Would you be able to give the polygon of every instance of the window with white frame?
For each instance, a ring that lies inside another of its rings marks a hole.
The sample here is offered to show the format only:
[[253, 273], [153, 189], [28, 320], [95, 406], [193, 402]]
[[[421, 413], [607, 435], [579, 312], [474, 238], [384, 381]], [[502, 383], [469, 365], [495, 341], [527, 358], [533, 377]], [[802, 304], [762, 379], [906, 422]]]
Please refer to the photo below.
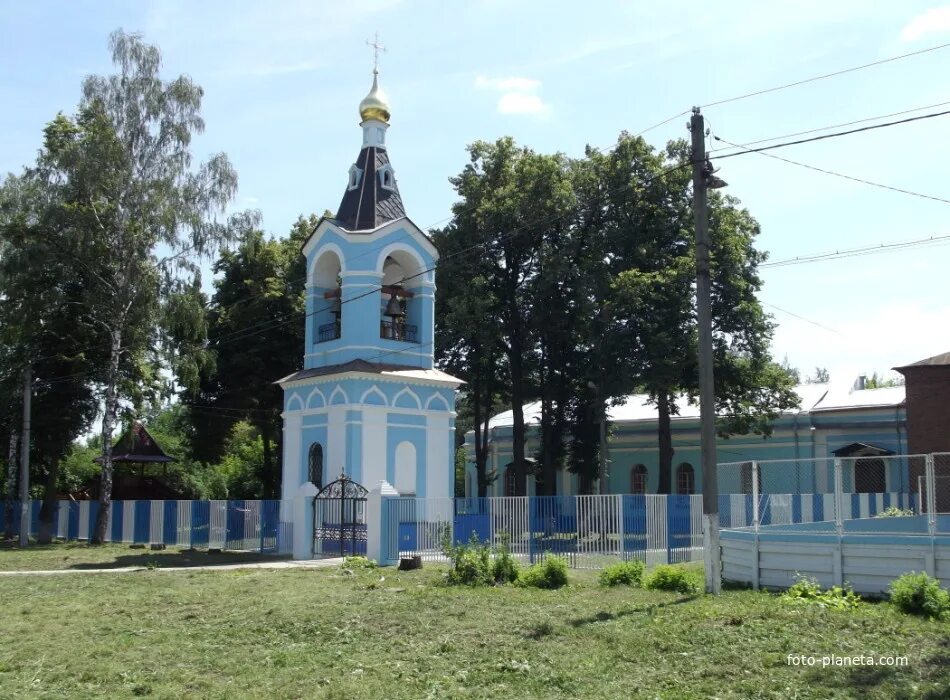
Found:
[[631, 468], [630, 485], [630, 494], [642, 495], [647, 493], [647, 480], [648, 472], [646, 466], [642, 464], [637, 464]]
[[362, 174], [362, 170], [355, 165], [353, 165], [349, 171], [349, 178], [348, 189], [350, 190], [354, 189], [358, 187], [360, 183]]
[[380, 182], [382, 188], [390, 190], [394, 189], [395, 181], [393, 169], [388, 165], [381, 167], [379, 172]]
[[692, 465], [684, 462], [679, 465], [677, 469], [677, 493], [681, 495], [695, 494], [695, 474]]

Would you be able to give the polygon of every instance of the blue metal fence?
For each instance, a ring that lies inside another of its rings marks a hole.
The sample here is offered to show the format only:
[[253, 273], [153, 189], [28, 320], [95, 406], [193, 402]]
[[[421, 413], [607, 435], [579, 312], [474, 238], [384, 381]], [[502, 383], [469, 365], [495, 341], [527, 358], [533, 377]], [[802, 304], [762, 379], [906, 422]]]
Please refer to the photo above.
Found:
[[698, 557], [701, 544], [701, 496], [607, 495], [603, 496], [566, 496], [435, 499], [397, 498], [389, 500], [383, 515], [390, 536], [383, 543], [385, 558], [392, 559], [411, 554], [430, 560], [443, 560], [443, 540], [448, 534], [455, 545], [472, 540], [507, 546], [516, 556], [532, 562], [549, 554], [563, 555], [575, 567], [599, 567], [613, 559], [644, 559], [652, 563], [689, 561]]
[[[467, 498], [447, 499], [394, 498], [388, 501], [383, 516], [387, 528], [382, 551], [388, 560], [412, 554], [434, 561], [444, 560], [442, 541], [448, 532], [454, 545], [467, 542], [472, 538], [495, 545], [506, 544], [514, 554], [530, 562], [549, 554], [563, 555], [575, 567], [597, 567], [609, 562], [611, 558], [644, 560], [651, 564], [691, 561], [701, 558], [702, 534], [702, 497], [697, 495], [626, 495]], [[721, 527], [751, 527], [757, 510], [760, 524], [824, 522], [834, 519], [834, 494], [799, 494], [759, 493], [758, 510], [751, 494], [722, 494], [719, 501]], [[917, 509], [916, 499], [912, 494], [888, 493], [848, 494], [842, 505], [847, 517], [872, 517], [890, 505]]]
[[[107, 541], [141, 544], [156, 544], [203, 549], [210, 548], [266, 552], [291, 551], [290, 524], [280, 522], [281, 502], [276, 500], [221, 500], [203, 501], [181, 500], [132, 500], [128, 501], [113, 501], [107, 528]], [[93, 533], [100, 506], [99, 501], [59, 501], [54, 516], [53, 531], [55, 537], [67, 540], [89, 541]], [[30, 501], [30, 536], [36, 536], [40, 528], [41, 500]], [[10, 530], [19, 536], [19, 502], [14, 502], [14, 517]]]

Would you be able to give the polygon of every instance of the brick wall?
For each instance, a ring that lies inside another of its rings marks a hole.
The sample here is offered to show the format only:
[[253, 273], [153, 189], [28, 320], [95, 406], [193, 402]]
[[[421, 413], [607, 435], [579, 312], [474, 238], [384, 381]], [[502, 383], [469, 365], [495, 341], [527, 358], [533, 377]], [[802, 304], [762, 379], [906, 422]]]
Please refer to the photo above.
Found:
[[950, 452], [950, 366], [945, 365], [907, 367], [900, 370], [906, 378], [906, 408], [909, 452], [913, 454], [924, 454], [934, 452]]

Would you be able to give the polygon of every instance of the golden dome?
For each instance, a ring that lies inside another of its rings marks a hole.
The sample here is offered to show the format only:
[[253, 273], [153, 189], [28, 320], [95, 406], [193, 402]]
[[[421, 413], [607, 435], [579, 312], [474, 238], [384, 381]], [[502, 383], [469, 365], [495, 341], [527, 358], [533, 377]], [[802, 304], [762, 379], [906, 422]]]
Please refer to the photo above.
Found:
[[385, 95], [378, 85], [378, 74], [375, 69], [372, 87], [368, 95], [359, 103], [359, 110], [362, 121], [371, 120], [376, 120], [388, 123], [390, 116], [389, 105]]

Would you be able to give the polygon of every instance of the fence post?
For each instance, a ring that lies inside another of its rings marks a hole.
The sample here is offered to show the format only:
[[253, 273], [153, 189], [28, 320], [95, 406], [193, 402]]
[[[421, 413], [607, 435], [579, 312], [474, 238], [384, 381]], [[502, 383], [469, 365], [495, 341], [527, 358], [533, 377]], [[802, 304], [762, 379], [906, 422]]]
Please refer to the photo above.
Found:
[[835, 520], [836, 532], [838, 535], [840, 545], [840, 539], [843, 533], [843, 486], [842, 463], [841, 458], [834, 458], [834, 478], [835, 500]]
[[760, 486], [759, 471], [759, 466], [758, 461], [752, 461], [751, 465], [752, 479], [753, 515], [753, 524], [754, 532], [758, 533], [760, 521], [760, 507], [759, 503], [760, 499], [759, 486]]
[[936, 509], [934, 455], [932, 453], [925, 456], [926, 497], [927, 499], [928, 524], [928, 532], [930, 537], [934, 537], [936, 533]]
[[752, 489], [753, 503], [753, 527], [754, 531], [753, 552], [753, 577], [752, 584], [754, 590], [759, 590], [760, 584], [759, 540], [760, 508], [759, 504], [760, 496], [759, 490], [760, 484], [760, 470], [758, 461], [752, 461], [751, 466]]
[[834, 584], [839, 586], [843, 585], [843, 477], [842, 462], [841, 458], [835, 458], [834, 463], [835, 495], [835, 519], [837, 538], [837, 549], [835, 554], [835, 558], [832, 563]]
[[392, 540], [392, 519], [389, 515], [390, 509], [384, 507], [386, 501], [399, 497], [398, 491], [386, 481], [380, 481], [367, 495], [365, 516], [367, 532], [367, 558], [375, 561], [381, 565], [392, 563], [393, 553], [389, 551], [388, 543]]
[[615, 497], [617, 505], [617, 528], [619, 539], [619, 551], [621, 560], [624, 561], [627, 559], [626, 555], [624, 521], [623, 496], [624, 495], [618, 494]]

